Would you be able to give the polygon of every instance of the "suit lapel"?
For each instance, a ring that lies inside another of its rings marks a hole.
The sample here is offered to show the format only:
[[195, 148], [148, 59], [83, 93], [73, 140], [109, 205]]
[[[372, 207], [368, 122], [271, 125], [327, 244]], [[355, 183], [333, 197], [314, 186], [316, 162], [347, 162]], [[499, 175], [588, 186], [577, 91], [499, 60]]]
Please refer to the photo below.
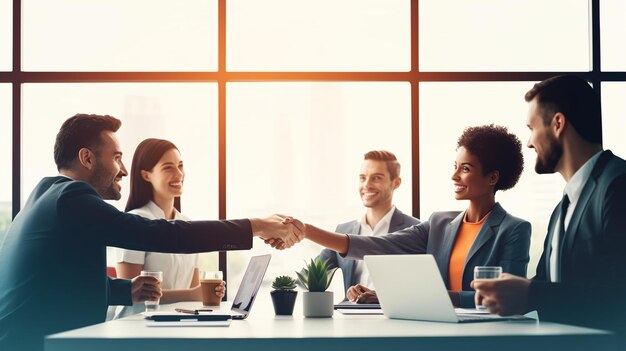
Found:
[[491, 213], [486, 220], [479, 231], [466, 257], [464, 265], [464, 271], [467, 263], [481, 248], [484, 245], [493, 237], [498, 230], [501, 223], [506, 213], [499, 203], [496, 203]]
[[590, 177], [587, 181], [579, 198], [569, 223], [565, 232], [564, 238], [560, 238], [561, 242], [561, 254], [559, 257], [559, 267], [562, 267], [563, 255], [571, 251], [574, 241], [582, 216], [582, 214], [589, 203], [590, 198], [596, 186], [596, 180]]
[[457, 217], [448, 224], [445, 229], [444, 239], [442, 243], [441, 250], [440, 254], [434, 255], [442, 274], [443, 279], [447, 286], [449, 279], [448, 274], [449, 266], [449, 262], [451, 253], [454, 243], [463, 219], [465, 215], [465, 211], [460, 213]]
[[389, 232], [391, 233], [405, 228], [404, 223], [404, 217], [402, 212], [396, 208], [393, 213], [390, 222]]
[[561, 254], [559, 257], [559, 267], [563, 267], [562, 262], [564, 263], [563, 256], [570, 252], [571, 252], [580, 223], [584, 212], [597, 185], [597, 178], [602, 172], [608, 162], [613, 156], [612, 152], [607, 150], [602, 153], [592, 171], [591, 175], [586, 182], [577, 203], [564, 236], [561, 240]]
[[543, 256], [545, 259], [545, 274], [546, 280], [551, 281], [550, 266], [550, 260], [552, 248], [552, 242], [554, 234], [554, 230], [556, 225], [556, 219], [560, 218], [560, 212], [561, 204], [560, 201], [556, 208], [554, 209], [549, 222], [548, 231], [546, 238], [544, 242], [544, 252]]

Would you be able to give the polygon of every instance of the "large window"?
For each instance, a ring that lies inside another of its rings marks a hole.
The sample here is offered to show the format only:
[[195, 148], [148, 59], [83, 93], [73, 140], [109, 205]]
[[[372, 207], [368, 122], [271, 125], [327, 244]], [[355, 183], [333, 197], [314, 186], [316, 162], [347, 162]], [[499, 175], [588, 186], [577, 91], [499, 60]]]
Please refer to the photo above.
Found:
[[[185, 166], [186, 175], [184, 193], [181, 199], [182, 210], [188, 217], [199, 219], [214, 219], [218, 217], [217, 167], [218, 163], [217, 110], [217, 86], [213, 83], [164, 83], [156, 84], [134, 83], [80, 83], [76, 84], [25, 84], [23, 90], [23, 142], [22, 203], [42, 177], [57, 174], [52, 153], [56, 132], [64, 120], [77, 113], [110, 114], [123, 120], [118, 135], [123, 153], [123, 160], [129, 172], [134, 151], [137, 145], [146, 138], [154, 137], [170, 140], [179, 147]], [[123, 211], [129, 192], [129, 176], [122, 180], [122, 200], [110, 202]], [[215, 265], [215, 253], [213, 259], [202, 261], [204, 270]], [[114, 265], [113, 256], [109, 254], [109, 264]]]
[[12, 203], [11, 182], [11, 174], [8, 170], [12, 158], [11, 135], [11, 84], [0, 84], [0, 164], [5, 165], [5, 170], [0, 173], [0, 246], [7, 229], [11, 222]]
[[[338, 224], [359, 218], [365, 213], [358, 192], [358, 176], [364, 153], [374, 149], [386, 149], [395, 153], [401, 163], [403, 183], [394, 196], [395, 204], [403, 211], [411, 214], [410, 87], [407, 83], [360, 83], [230, 83], [227, 87], [227, 161], [227, 212], [229, 217], [261, 217], [275, 212], [290, 214], [328, 230], [334, 230]], [[316, 256], [320, 250], [319, 246], [306, 242], [289, 250], [274, 255], [268, 277], [292, 273], [303, 267], [304, 261]], [[272, 253], [272, 249], [257, 242], [253, 251], [229, 253], [229, 271], [233, 279], [231, 289], [238, 285], [249, 254]]]
[[602, 86], [603, 127], [603, 140], [605, 148], [611, 149], [614, 154], [626, 159], [626, 142], [624, 142], [624, 132], [626, 129], [626, 82], [604, 82]]
[[0, 0], [0, 71], [10, 71], [12, 68], [12, 40], [11, 36], [12, 32], [12, 4], [11, 0]]
[[353, 72], [374, 71], [410, 71], [410, 0], [383, 1], [377, 0], [323, 0], [309, 1], [275, 0], [256, 1], [244, 0], [228, 0], [227, 5], [227, 69], [234, 71], [345, 71]]
[[217, 67], [217, 0], [187, 0], [183, 2], [163, 2], [147, 0], [119, 1], [96, 0], [92, 1], [70, 0], [42, 1], [34, 0], [23, 0], [22, 4], [23, 20], [23, 57], [22, 62], [24, 70], [31, 71], [215, 71]]
[[626, 37], [626, 26], [623, 19], [626, 18], [626, 2], [619, 0], [603, 0], [600, 7], [601, 13], [601, 37], [602, 70], [609, 71], [626, 71], [626, 52], [624, 48], [623, 42]]
[[419, 0], [419, 31], [420, 71], [588, 71], [590, 67], [590, 20], [588, 0], [536, 0], [514, 1], [488, 0]]
[[[124, 120], [120, 138], [128, 167], [136, 144], [147, 136], [171, 139], [180, 147], [187, 171], [182, 211], [196, 219], [258, 217], [276, 212], [294, 215], [328, 230], [340, 223], [359, 218], [365, 213], [357, 193], [357, 174], [365, 151], [384, 148], [397, 154], [402, 165], [402, 184], [395, 194], [395, 204], [405, 212], [425, 220], [433, 211], [463, 209], [468, 205], [453, 199], [450, 177], [457, 139], [466, 126], [490, 123], [502, 124], [527, 142], [525, 93], [538, 80], [562, 73], [576, 73], [590, 81], [603, 100], [605, 147], [626, 156], [623, 138], [626, 86], [624, 2], [619, 0], [539, 0], [517, 1], [485, 0], [190, 0], [175, 4], [150, 1], [0, 0], [0, 163], [20, 165], [17, 170], [0, 172], [0, 213], [15, 215], [39, 178], [57, 173], [52, 160], [52, 143], [62, 121], [77, 112], [111, 114]], [[496, 197], [508, 211], [533, 223], [530, 276], [534, 274], [550, 214], [559, 199], [564, 183], [559, 175], [539, 176], [534, 173], [535, 153], [525, 149], [525, 171], [517, 187]], [[230, 294], [236, 291], [242, 271], [251, 255], [272, 251], [273, 257], [266, 282], [281, 274], [291, 274], [303, 267], [303, 260], [315, 256], [322, 248], [307, 242], [288, 251], [274, 252], [256, 239], [253, 250], [218, 254], [220, 267], [227, 272]], [[218, 265], [217, 253], [202, 261], [205, 269]], [[21, 61], [13, 63], [12, 42], [19, 44]], [[341, 278], [335, 277], [336, 298], [343, 297]], [[115, 205], [122, 209], [128, 192], [128, 181], [122, 183], [124, 198]], [[14, 33], [12, 18], [21, 18], [21, 30]], [[12, 112], [13, 100], [21, 109]]]

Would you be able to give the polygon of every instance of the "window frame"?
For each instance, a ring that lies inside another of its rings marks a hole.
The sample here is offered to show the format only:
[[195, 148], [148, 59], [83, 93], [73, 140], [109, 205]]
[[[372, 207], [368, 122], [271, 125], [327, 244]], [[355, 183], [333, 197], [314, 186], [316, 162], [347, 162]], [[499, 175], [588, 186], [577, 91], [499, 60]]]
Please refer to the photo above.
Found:
[[[573, 73], [591, 82], [601, 98], [602, 82], [613, 81], [626, 82], [626, 72], [605, 72], [601, 70], [600, 43], [600, 0], [590, 0], [591, 27], [591, 58], [592, 66], [589, 72], [544, 71], [540, 72], [419, 72], [418, 22], [419, 16], [419, 0], [411, 0], [410, 26], [411, 30], [410, 51], [411, 70], [407, 72], [229, 72], [226, 68], [226, 17], [227, 0], [218, 0], [218, 72], [48, 72], [44, 71], [30, 72], [23, 71], [21, 65], [21, 51], [22, 9], [21, 0], [13, 0], [13, 34], [12, 71], [0, 73], [0, 83], [12, 83], [12, 213], [13, 219], [20, 209], [20, 190], [22, 185], [20, 176], [22, 167], [21, 150], [22, 113], [21, 109], [22, 101], [21, 86], [26, 83], [127, 82], [216, 82], [218, 86], [218, 155], [219, 219], [227, 219], [226, 207], [226, 82], [251, 81], [265, 82], [280, 81], [305, 81], [309, 82], [324, 81], [342, 82], [353, 81], [374, 82], [378, 81], [407, 82], [411, 84], [411, 126], [412, 182], [415, 189], [420, 189], [419, 106], [419, 82], [464, 82], [487, 81], [492, 82], [525, 81], [531, 82], [543, 80], [554, 75]], [[412, 216], [420, 218], [420, 197], [418, 191], [412, 191]], [[227, 256], [226, 252], [219, 252], [219, 266], [226, 278]]]

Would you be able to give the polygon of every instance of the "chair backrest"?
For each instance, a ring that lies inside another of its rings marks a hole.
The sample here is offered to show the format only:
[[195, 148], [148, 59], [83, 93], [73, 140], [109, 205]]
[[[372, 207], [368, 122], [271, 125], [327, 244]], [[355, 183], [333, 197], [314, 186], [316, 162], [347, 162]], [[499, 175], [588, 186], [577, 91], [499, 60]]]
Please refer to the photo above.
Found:
[[116, 278], [117, 277], [116, 270], [116, 269], [117, 268], [108, 266], [107, 269], [107, 275], [112, 278]]

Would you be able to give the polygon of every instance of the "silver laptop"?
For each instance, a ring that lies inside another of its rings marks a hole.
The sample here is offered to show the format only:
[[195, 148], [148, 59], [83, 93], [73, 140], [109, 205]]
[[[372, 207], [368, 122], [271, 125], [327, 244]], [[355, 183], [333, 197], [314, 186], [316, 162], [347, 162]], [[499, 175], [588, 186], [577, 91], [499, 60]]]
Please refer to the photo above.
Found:
[[[271, 255], [267, 255], [253, 256], [250, 260], [232, 305], [230, 313], [217, 312], [206, 312], [191, 314], [182, 313], [182, 311], [178, 311], [174, 313], [166, 311], [148, 312], [143, 313], [145, 318], [154, 322], [149, 326], [167, 326], [180, 325], [175, 322], [210, 322], [236, 320], [242, 320], [247, 318], [250, 312], [270, 261]], [[173, 321], [175, 324], [168, 324]]]
[[241, 320], [247, 318], [249, 314], [262, 282], [270, 261], [272, 255], [268, 254], [267, 255], [253, 256], [250, 260], [232, 305], [231, 310], [231, 318]]
[[366, 255], [364, 259], [370, 274], [372, 281], [376, 287], [377, 295], [384, 314], [389, 318], [457, 323], [464, 322], [499, 321], [513, 319], [528, 319], [521, 316], [506, 317], [490, 314], [468, 314], [456, 313], [448, 294], [447, 290], [433, 256], [425, 254], [418, 255]]

